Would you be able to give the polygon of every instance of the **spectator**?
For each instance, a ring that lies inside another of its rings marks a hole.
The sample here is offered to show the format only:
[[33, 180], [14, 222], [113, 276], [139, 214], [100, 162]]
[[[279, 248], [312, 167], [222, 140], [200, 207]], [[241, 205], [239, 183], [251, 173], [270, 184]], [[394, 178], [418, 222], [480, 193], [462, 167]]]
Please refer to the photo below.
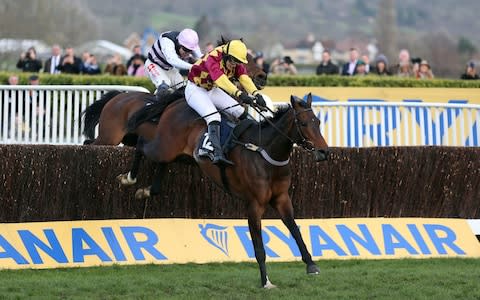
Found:
[[24, 72], [39, 72], [42, 68], [42, 61], [38, 59], [37, 60], [37, 55], [36, 51], [34, 47], [30, 47], [26, 52], [21, 53], [20, 59], [17, 63], [16, 67], [20, 69]]
[[461, 79], [468, 80], [474, 80], [479, 79], [479, 76], [476, 71], [476, 67], [474, 62], [469, 62], [466, 67], [465, 72], [465, 73], [461, 75]]
[[144, 62], [142, 56], [139, 54], [137, 54], [132, 57], [132, 61], [130, 66], [128, 67], [127, 71], [128, 75], [132, 76], [141, 77], [146, 76], [144, 66]]
[[270, 70], [270, 66], [269, 64], [265, 62], [263, 53], [259, 51], [260, 52], [257, 52], [255, 57], [254, 60], [257, 66], [263, 70], [266, 74], [268, 74]]
[[337, 75], [339, 74], [339, 70], [338, 66], [334, 64], [331, 60], [330, 50], [324, 50], [322, 53], [322, 59], [321, 63], [317, 66], [316, 73], [318, 75], [326, 74], [327, 75]]
[[290, 56], [286, 56], [281, 59], [274, 60], [274, 63], [273, 61], [270, 69], [272, 74], [283, 75], [281, 74], [286, 75], [286, 74], [291, 75], [295, 75], [297, 74], [297, 70], [295, 66], [293, 61]]
[[82, 66], [82, 60], [74, 54], [74, 49], [71, 47], [67, 47], [65, 50], [66, 54], [62, 57], [60, 64], [57, 69], [61, 71], [62, 73], [71, 74], [78, 74], [81, 72]]
[[61, 59], [61, 49], [59, 45], [55, 44], [54, 46], [53, 44], [51, 51], [51, 55], [46, 61], [44, 67], [44, 73], [57, 74], [61, 72], [58, 69]]
[[352, 76], [356, 74], [357, 72], [357, 64], [359, 56], [358, 50], [356, 48], [352, 48], [351, 47], [349, 57], [350, 55], [349, 61], [343, 65], [341, 75], [346, 76]]
[[[398, 63], [392, 66], [390, 72], [390, 73], [394, 75], [398, 75], [399, 73], [406, 74], [405, 70], [407, 65], [410, 70], [411, 73], [413, 70], [410, 59], [410, 55], [408, 50], [406, 49], [402, 49], [399, 53], [399, 58]], [[400, 72], [400, 67], [403, 67], [404, 71]]]
[[373, 73], [377, 75], [384, 76], [390, 76], [391, 74], [388, 70], [388, 60], [385, 55], [381, 54], [376, 58], [375, 63], [375, 67]]
[[90, 57], [90, 53], [88, 51], [84, 51], [83, 53], [82, 51], [81, 59], [82, 63], [81, 64], [81, 73], [85, 73], [85, 67], [86, 69], [88, 62], [89, 64]]
[[132, 50], [133, 51], [133, 55], [131, 56], [127, 62], [126, 67], [127, 69], [127, 71], [135, 58], [138, 58], [139, 55], [142, 60], [142, 65], [145, 63], [146, 59], [146, 58], [142, 53], [142, 51], [140, 45], [135, 45]]
[[415, 74], [409, 61], [402, 61], [404, 62], [400, 62], [397, 71], [396, 76], [403, 77], [414, 77]]
[[112, 75], [122, 76], [123, 75], [127, 75], [127, 71], [126, 67], [122, 62], [121, 58], [119, 54], [114, 54], [109, 60], [105, 68], [104, 73], [106, 73]]
[[433, 79], [434, 77], [433, 72], [432, 74], [431, 68], [427, 60], [422, 60], [419, 66], [418, 72], [416, 74], [416, 78], [419, 79]]
[[100, 66], [99, 66], [96, 58], [95, 55], [91, 54], [89, 54], [89, 56], [84, 63], [83, 68], [83, 72], [84, 74], [93, 75], [100, 74], [101, 72]]
[[366, 70], [366, 66], [367, 66], [366, 62], [361, 59], [360, 58], [357, 62], [356, 66], [356, 70], [354, 74], [354, 76], [364, 76], [368, 74]]
[[361, 59], [365, 64], [365, 74], [371, 73], [370, 72], [370, 59], [368, 55], [363, 55], [362, 54]]

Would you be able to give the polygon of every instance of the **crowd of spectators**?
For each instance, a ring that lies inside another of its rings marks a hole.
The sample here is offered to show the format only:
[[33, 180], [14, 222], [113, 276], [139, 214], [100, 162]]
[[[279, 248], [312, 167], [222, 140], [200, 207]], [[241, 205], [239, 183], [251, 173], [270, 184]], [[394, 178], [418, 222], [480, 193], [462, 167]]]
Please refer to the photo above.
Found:
[[[133, 47], [133, 54], [126, 63], [122, 62], [122, 57], [118, 54], [111, 55], [102, 68], [95, 55], [86, 51], [82, 53], [81, 58], [76, 56], [73, 47], [66, 46], [63, 56], [60, 45], [52, 45], [51, 55], [46, 59], [44, 65], [38, 57], [34, 47], [29, 48], [26, 52], [22, 53], [16, 67], [23, 71], [36, 73], [41, 71], [52, 74], [64, 73], [69, 74], [103, 74], [137, 76], [146, 76], [144, 65], [146, 58], [142, 53], [139, 44]], [[430, 64], [427, 60], [416, 57], [411, 58], [408, 50], [403, 49], [399, 52], [397, 61], [390, 65], [389, 60], [384, 54], [380, 54], [370, 63], [368, 55], [361, 55], [357, 48], [351, 48], [349, 54], [349, 60], [343, 64], [337, 64], [333, 61], [329, 50], [323, 50], [321, 62], [316, 68], [316, 75], [323, 75], [364, 76], [370, 75], [385, 76], [394, 76], [421, 79], [431, 79], [435, 77]], [[297, 67], [290, 56], [278, 57], [268, 62], [264, 56], [263, 52], [252, 53], [256, 64], [263, 69], [266, 73], [284, 75], [298, 75]], [[479, 79], [474, 61], [469, 61], [466, 66], [464, 73], [458, 77], [462, 79]], [[204, 49], [204, 54], [215, 48], [211, 42], [206, 42]]]
[[93, 54], [85, 50], [80, 57], [77, 56], [73, 47], [67, 46], [62, 55], [62, 48], [58, 45], [53, 45], [50, 56], [46, 59], [44, 64], [37, 56], [35, 48], [31, 47], [25, 52], [21, 54], [16, 66], [24, 72], [28, 72], [35, 73], [39, 72], [43, 69], [43, 73], [56, 74], [86, 74], [90, 75], [103, 74], [118, 75], [141, 76], [146, 76], [143, 69], [143, 65], [146, 58], [141, 52], [141, 48], [138, 44], [133, 47], [133, 54], [125, 64], [119, 54], [112, 54], [105, 63], [103, 69], [101, 64], [97, 61], [97, 57]]

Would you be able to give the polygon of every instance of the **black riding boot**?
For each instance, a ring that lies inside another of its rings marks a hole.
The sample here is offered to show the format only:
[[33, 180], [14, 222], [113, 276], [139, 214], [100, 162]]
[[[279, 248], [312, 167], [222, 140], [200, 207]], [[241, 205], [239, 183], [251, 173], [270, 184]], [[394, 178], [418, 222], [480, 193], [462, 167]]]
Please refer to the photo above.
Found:
[[231, 161], [225, 158], [223, 151], [221, 147], [220, 138], [220, 123], [217, 121], [212, 121], [208, 126], [208, 130], [209, 138], [211, 142], [214, 149], [214, 153], [213, 164], [224, 164], [233, 165], [235, 164]]
[[161, 82], [163, 83], [161, 84], [157, 87], [156, 94], [157, 101], [162, 101], [164, 97], [170, 93], [170, 87], [165, 82]]

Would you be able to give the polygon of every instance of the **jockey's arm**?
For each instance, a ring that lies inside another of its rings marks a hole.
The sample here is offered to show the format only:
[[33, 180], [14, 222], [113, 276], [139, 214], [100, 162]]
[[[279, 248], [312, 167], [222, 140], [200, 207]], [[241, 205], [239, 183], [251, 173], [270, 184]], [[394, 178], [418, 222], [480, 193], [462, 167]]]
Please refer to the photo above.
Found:
[[197, 48], [193, 50], [192, 54], [195, 59], [198, 59], [202, 57], [204, 55], [201, 52], [200, 48], [198, 46]]
[[178, 69], [184, 69], [189, 70], [192, 66], [193, 65], [185, 61], [180, 58], [179, 57], [175, 50], [175, 46], [174, 42], [167, 38], [164, 37], [160, 39], [161, 48], [164, 55], [168, 63]]
[[259, 93], [259, 92], [252, 80], [247, 74], [243, 74], [239, 76], [239, 82], [248, 93], [254, 95], [254, 96]]

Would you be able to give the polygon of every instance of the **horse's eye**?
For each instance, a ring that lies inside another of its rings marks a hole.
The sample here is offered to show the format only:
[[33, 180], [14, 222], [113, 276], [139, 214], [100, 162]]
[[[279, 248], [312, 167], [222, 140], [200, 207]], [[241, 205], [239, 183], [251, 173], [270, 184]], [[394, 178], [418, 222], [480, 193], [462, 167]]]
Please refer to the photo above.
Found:
[[300, 122], [300, 126], [305, 127], [309, 126], [308, 125], [308, 123], [306, 122]]

